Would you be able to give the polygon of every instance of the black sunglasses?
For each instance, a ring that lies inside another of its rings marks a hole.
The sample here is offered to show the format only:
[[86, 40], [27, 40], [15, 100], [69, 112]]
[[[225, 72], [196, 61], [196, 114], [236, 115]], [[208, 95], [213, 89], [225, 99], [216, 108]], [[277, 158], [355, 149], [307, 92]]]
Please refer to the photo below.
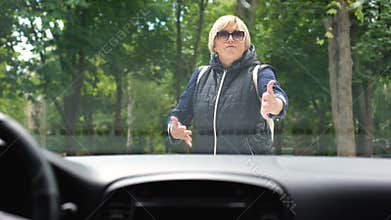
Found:
[[231, 32], [229, 32], [225, 30], [224, 30], [217, 32], [216, 38], [217, 37], [219, 39], [224, 40], [228, 40], [230, 35], [231, 35], [233, 40], [243, 40], [245, 33], [244, 31], [236, 31], [238, 30]]

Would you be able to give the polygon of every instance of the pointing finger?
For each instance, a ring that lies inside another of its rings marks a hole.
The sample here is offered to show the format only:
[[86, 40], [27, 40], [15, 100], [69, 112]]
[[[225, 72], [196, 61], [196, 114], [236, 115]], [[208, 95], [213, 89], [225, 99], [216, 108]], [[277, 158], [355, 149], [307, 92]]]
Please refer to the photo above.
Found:
[[186, 145], [190, 147], [191, 149], [192, 145], [192, 140], [190, 139], [186, 139], [185, 141]]

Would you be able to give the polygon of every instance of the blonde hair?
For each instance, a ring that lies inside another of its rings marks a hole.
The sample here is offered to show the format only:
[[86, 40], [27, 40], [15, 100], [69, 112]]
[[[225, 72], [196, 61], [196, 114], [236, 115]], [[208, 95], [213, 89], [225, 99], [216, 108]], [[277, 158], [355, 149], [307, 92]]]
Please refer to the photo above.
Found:
[[245, 39], [244, 37], [245, 45], [245, 50], [246, 50], [250, 47], [251, 41], [249, 32], [247, 27], [243, 21], [238, 17], [233, 15], [226, 15], [217, 19], [213, 25], [209, 33], [208, 47], [210, 51], [211, 54], [215, 53], [214, 48], [214, 41], [216, 36], [218, 32], [224, 29], [229, 25], [232, 24], [236, 25], [236, 29], [240, 30], [245, 32]]

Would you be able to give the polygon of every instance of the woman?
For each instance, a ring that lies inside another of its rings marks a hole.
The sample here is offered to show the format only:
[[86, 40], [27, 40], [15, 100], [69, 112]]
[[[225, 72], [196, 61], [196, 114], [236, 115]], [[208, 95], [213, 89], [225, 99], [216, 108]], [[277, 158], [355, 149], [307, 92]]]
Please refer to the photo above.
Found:
[[[288, 105], [288, 99], [285, 92], [279, 87], [273, 67], [263, 68], [258, 72], [257, 89], [253, 80], [253, 70], [259, 63], [254, 47], [251, 43], [249, 32], [243, 21], [236, 16], [226, 15], [217, 19], [210, 31], [208, 46], [211, 53], [210, 65], [200, 73], [202, 68], [197, 68], [192, 75], [185, 91], [180, 98], [178, 105], [173, 109], [169, 118], [168, 131], [170, 142], [178, 142], [182, 140], [190, 147], [193, 153], [210, 153], [217, 154], [221, 153], [248, 154], [272, 154], [272, 141], [271, 130], [266, 120], [270, 117], [275, 120], [284, 116]], [[193, 120], [195, 133], [188, 129]], [[192, 134], [194, 134], [194, 144], [192, 138]]]

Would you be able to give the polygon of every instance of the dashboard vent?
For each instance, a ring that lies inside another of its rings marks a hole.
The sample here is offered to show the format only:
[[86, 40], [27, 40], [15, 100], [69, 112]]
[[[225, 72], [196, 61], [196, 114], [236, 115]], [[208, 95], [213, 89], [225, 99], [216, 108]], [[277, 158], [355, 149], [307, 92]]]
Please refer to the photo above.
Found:
[[128, 197], [126, 197], [127, 193], [114, 193], [97, 213], [93, 219], [98, 220], [126, 220], [133, 219], [134, 207], [134, 202]]
[[101, 220], [105, 219], [114, 220], [142, 220], [157, 219], [161, 220], [170, 219], [232, 219], [238, 219], [245, 220], [249, 219], [270, 220], [289, 219], [284, 208], [282, 203], [276, 193], [266, 189], [249, 185], [234, 183], [211, 181], [168, 181], [162, 182], [146, 183], [127, 187], [114, 191], [93, 220]]

